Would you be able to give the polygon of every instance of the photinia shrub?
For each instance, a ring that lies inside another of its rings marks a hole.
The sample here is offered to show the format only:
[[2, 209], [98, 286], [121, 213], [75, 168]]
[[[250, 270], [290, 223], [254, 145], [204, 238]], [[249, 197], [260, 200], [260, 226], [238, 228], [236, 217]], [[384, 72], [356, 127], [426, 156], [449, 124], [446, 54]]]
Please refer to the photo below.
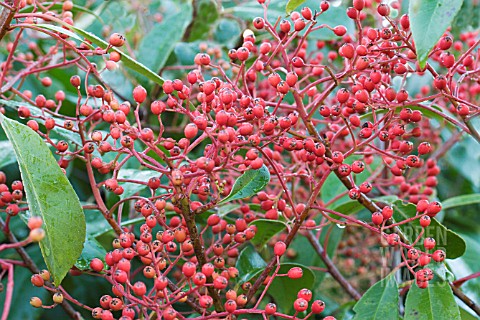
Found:
[[480, 201], [479, 148], [480, 138], [478, 120], [480, 109], [478, 5], [476, 1], [425, 0], [395, 1], [366, 0], [340, 1], [295, 0], [217, 1], [210, 0], [78, 1], [9, 0], [1, 2], [0, 27], [0, 125], [2, 129], [0, 159], [0, 248], [2, 320], [47, 318], [142, 319], [447, 319], [472, 319], [479, 315], [478, 223], [475, 219]]

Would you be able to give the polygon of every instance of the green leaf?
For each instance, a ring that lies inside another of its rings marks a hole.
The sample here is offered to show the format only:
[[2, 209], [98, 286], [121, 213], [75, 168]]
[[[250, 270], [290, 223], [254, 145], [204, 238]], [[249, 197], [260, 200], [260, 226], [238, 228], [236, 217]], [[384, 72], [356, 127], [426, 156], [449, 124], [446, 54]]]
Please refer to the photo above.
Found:
[[76, 261], [75, 266], [80, 270], [90, 270], [90, 263], [94, 258], [98, 258], [104, 261], [107, 252], [103, 246], [94, 238], [87, 238], [84, 243], [84, 247], [80, 256]]
[[240, 39], [241, 34], [241, 30], [240, 26], [238, 22], [234, 20], [225, 19], [221, 19], [217, 24], [216, 28], [213, 35], [214, 36], [214, 40], [228, 47], [233, 47], [236, 41]]
[[436, 44], [445, 31], [451, 24], [455, 16], [462, 6], [463, 0], [451, 1], [453, 0], [410, 0], [409, 5], [409, 15], [411, 23], [411, 27], [416, 50], [417, 58], [421, 67], [425, 66], [430, 51]]
[[[331, 6], [328, 10], [320, 15], [317, 19], [318, 22], [322, 24], [326, 24], [333, 28], [339, 25], [344, 25], [347, 29], [347, 34], [353, 35], [355, 31], [355, 25], [353, 20], [348, 18], [346, 14], [346, 7], [342, 6], [336, 7]], [[321, 40], [335, 40], [339, 38], [329, 28], [323, 28], [318, 30], [311, 33], [310, 39]], [[310, 0], [306, 4], [313, 10], [318, 9], [318, 1], [314, 1], [314, 5]]]
[[137, 58], [140, 61], [148, 68], [157, 72], [162, 69], [175, 46], [182, 38], [186, 29], [191, 22], [193, 9], [191, 1], [178, 1], [179, 8], [178, 12], [167, 17], [160, 23], [156, 24], [149, 33], [147, 33], [140, 43]]
[[[473, 233], [469, 234], [462, 234], [462, 238], [465, 239], [467, 246], [467, 250], [463, 256], [457, 259], [447, 261], [449, 269], [453, 270], [457, 279], [466, 277], [479, 271], [478, 266], [479, 265], [478, 261], [480, 254], [480, 233]], [[480, 301], [480, 278], [475, 278], [464, 283], [461, 288], [464, 293], [474, 301]]]
[[221, 217], [223, 218], [225, 216], [229, 213], [230, 213], [240, 208], [242, 206], [239, 204], [224, 204], [226, 205], [219, 206], [217, 209], [217, 214]]
[[425, 289], [421, 289], [415, 284], [412, 285], [407, 296], [405, 306], [405, 319], [412, 320], [461, 320], [459, 309], [451, 289], [447, 282], [439, 280], [438, 277], [434, 277], [434, 278]]
[[193, 65], [194, 63], [194, 59], [196, 55], [198, 52], [198, 43], [194, 43], [178, 42], [174, 48], [174, 52], [177, 58], [177, 61], [182, 65]]
[[212, 0], [200, 0], [195, 3], [197, 13], [194, 20], [190, 30], [191, 30], [188, 40], [193, 41], [201, 39], [204, 39], [206, 35], [208, 35], [211, 26], [215, 23], [219, 16], [216, 3]]
[[449, 271], [445, 262], [436, 262], [432, 261], [428, 266], [433, 272], [443, 280], [448, 281], [453, 281], [455, 280], [455, 276]]
[[398, 287], [394, 273], [392, 273], [371, 287], [366, 292], [353, 308], [356, 314], [353, 320], [368, 319], [376, 320], [391, 319], [398, 319], [399, 314], [398, 305], [399, 298], [398, 291]]
[[0, 168], [3, 168], [11, 164], [16, 162], [15, 152], [14, 154], [12, 144], [8, 141], [0, 141], [0, 151], [1, 149], [0, 156]]
[[307, 0], [289, 0], [286, 6], [286, 13], [289, 14], [306, 1]]
[[258, 228], [253, 239], [251, 239], [251, 243], [257, 246], [261, 247], [264, 245], [275, 235], [286, 228], [286, 224], [283, 221], [264, 219], [259, 219], [251, 222], [248, 226], [254, 225]]
[[303, 274], [302, 278], [296, 279], [291, 279], [287, 276], [277, 277], [273, 280], [271, 285], [267, 292], [267, 294], [271, 295], [276, 303], [279, 310], [280, 310], [288, 315], [293, 308], [293, 304], [297, 297], [296, 293], [304, 288], [314, 290], [315, 276], [311, 269], [303, 265], [292, 263], [285, 263], [280, 265], [279, 274], [286, 274], [292, 267], [299, 267], [303, 270]]
[[474, 204], [480, 203], [480, 194], [476, 193], [478, 194], [471, 194], [458, 196], [447, 199], [443, 201], [442, 202], [442, 206], [443, 210], [450, 209], [456, 207]]
[[[241, 19], [249, 21], [257, 16], [262, 17], [264, 16], [264, 11], [263, 7], [259, 5], [257, 1], [244, 1], [240, 4], [238, 4], [229, 9], [227, 12], [231, 11], [233, 15]], [[270, 2], [267, 13], [269, 19], [276, 20], [280, 16], [284, 16], [285, 1], [275, 0]]]
[[264, 269], [267, 265], [263, 259], [251, 245], [247, 245], [240, 253], [236, 263], [236, 267], [238, 270], [240, 275], [239, 282], [242, 283], [248, 281], [255, 276]]
[[459, 308], [461, 320], [478, 320], [478, 318], [474, 316], [470, 313], [464, 309], [460, 307]]
[[[126, 67], [136, 72], [157, 84], [162, 85], [164, 81], [164, 79], [147, 67], [141, 63], [134, 59], [124, 52], [116, 48], [111, 48], [108, 52], [115, 51], [121, 54], [121, 60]], [[90, 41], [94, 44], [104, 49], [108, 46], [108, 43], [94, 34], [86, 31], [80, 28], [68, 25], [68, 27], [85, 38]]]
[[28, 127], [0, 114], [1, 125], [12, 144], [18, 161], [30, 211], [32, 215], [42, 217], [44, 223], [45, 237], [40, 243], [42, 254], [56, 285], [60, 284], [69, 270], [81, 254], [86, 233], [85, 217], [78, 197], [50, 151], [40, 136]]
[[264, 164], [260, 169], [256, 170], [249, 170], [247, 171], [235, 181], [234, 185], [230, 193], [227, 197], [220, 201], [220, 203], [223, 203], [235, 200], [242, 199], [253, 196], [260, 191], [269, 183], [270, 179], [270, 174], [268, 169]]
[[[433, 237], [436, 241], [436, 249], [441, 249], [445, 250], [447, 259], [454, 259], [463, 255], [466, 249], [466, 244], [463, 238], [456, 233], [449, 229], [448, 229], [434, 218], [432, 218], [429, 226], [425, 230], [424, 237]], [[396, 222], [399, 222], [412, 217], [416, 216], [416, 207], [412, 204], [405, 204], [400, 200], [394, 202], [394, 212], [393, 217]], [[412, 222], [400, 225], [399, 228], [407, 239], [412, 242], [418, 237], [422, 229], [418, 218]], [[419, 245], [424, 242], [419, 241]]]
[[80, 42], [84, 42], [82, 41], [84, 40], [77, 35], [69, 30], [65, 29], [61, 27], [49, 24], [36, 24], [35, 26], [40, 28], [47, 29], [51, 31], [53, 31], [58, 32], [58, 33], [67, 35], [70, 37], [75, 39]]
[[119, 182], [119, 185], [123, 187], [124, 191], [120, 198], [124, 199], [129, 197], [148, 188], [147, 183], [150, 178], [155, 177], [159, 177], [161, 173], [151, 170], [127, 169], [121, 169], [118, 174], [117, 179], [131, 179], [144, 182], [145, 184], [136, 183], [128, 182]]

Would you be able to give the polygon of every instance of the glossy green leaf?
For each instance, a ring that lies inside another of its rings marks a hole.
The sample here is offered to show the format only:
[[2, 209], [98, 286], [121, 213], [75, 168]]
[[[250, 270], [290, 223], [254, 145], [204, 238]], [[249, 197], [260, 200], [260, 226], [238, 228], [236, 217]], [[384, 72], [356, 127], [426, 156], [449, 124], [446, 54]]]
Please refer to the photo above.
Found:
[[174, 50], [175, 46], [182, 38], [186, 29], [191, 22], [193, 9], [191, 1], [179, 1], [175, 3], [180, 9], [174, 14], [167, 16], [162, 22], [155, 25], [150, 32], [145, 35], [140, 44], [137, 59], [148, 68], [156, 72], [160, 71], [165, 64], [171, 52]]
[[55, 284], [59, 285], [69, 270], [81, 254], [86, 233], [85, 219], [82, 207], [76, 193], [50, 151], [40, 136], [28, 127], [0, 114], [1, 125], [12, 144], [18, 161], [30, 211], [33, 215], [42, 217], [44, 222], [45, 237], [40, 243], [41, 251], [47, 266], [52, 275]]
[[240, 208], [242, 206], [239, 204], [224, 204], [226, 205], [219, 206], [217, 209], [217, 214], [221, 217], [223, 217], [232, 212]]
[[450, 198], [443, 201], [442, 202], [442, 206], [443, 210], [445, 210], [456, 207], [480, 203], [480, 194], [469, 194], [467, 195], [463, 195]]
[[461, 320], [478, 320], [478, 318], [473, 315], [466, 310], [460, 307], [459, 308]]
[[[339, 25], [344, 25], [347, 30], [347, 34], [353, 35], [356, 29], [355, 25], [353, 20], [348, 18], [346, 14], [346, 7], [342, 6], [336, 7], [331, 6], [327, 11], [323, 13], [317, 18], [318, 24], [327, 24], [333, 28]], [[326, 28], [322, 28], [311, 33], [310, 39], [321, 40], [337, 40], [340, 38], [334, 34], [330, 29]], [[314, 6], [310, 0], [306, 4], [313, 10], [318, 9], [318, 1], [314, 1]]]
[[253, 239], [249, 241], [256, 246], [260, 247], [264, 245], [275, 235], [286, 228], [286, 224], [283, 221], [264, 219], [259, 219], [251, 222], [248, 226], [254, 225], [258, 228]]
[[289, 14], [293, 11], [298, 7], [303, 4], [306, 0], [290, 0], [287, 2], [286, 9], [286, 13]]
[[412, 320], [461, 320], [459, 309], [451, 289], [447, 282], [439, 280], [438, 277], [434, 277], [434, 278], [425, 289], [421, 289], [415, 284], [412, 285], [407, 296], [405, 306], [405, 319]]
[[236, 41], [240, 41], [241, 34], [241, 29], [238, 21], [229, 19], [221, 19], [217, 24], [216, 28], [213, 35], [215, 41], [228, 47], [233, 47]]
[[84, 247], [80, 256], [76, 261], [75, 266], [80, 270], [90, 270], [90, 262], [95, 258], [101, 259], [103, 262], [107, 252], [103, 246], [94, 238], [87, 238], [84, 243]]
[[[454, 260], [447, 260], [448, 267], [454, 272], [456, 279], [464, 278], [479, 271], [478, 266], [479, 266], [480, 246], [480, 233], [476, 232], [477, 233], [461, 234], [463, 239], [465, 239], [467, 246], [467, 250], [463, 256]], [[474, 278], [462, 284], [461, 288], [464, 293], [474, 301], [480, 301], [480, 278]]]
[[455, 280], [455, 276], [453, 274], [447, 267], [446, 263], [444, 262], [436, 262], [432, 261], [428, 266], [433, 272], [443, 280], [451, 282]]
[[[264, 11], [263, 6], [259, 5], [257, 1], [244, 1], [224, 11], [230, 13], [239, 18], [245, 20], [250, 21], [257, 16], [262, 17], [264, 16]], [[280, 16], [285, 16], [285, 2], [282, 0], [274, 0], [270, 2], [267, 13], [269, 19], [276, 20]]]
[[238, 270], [240, 275], [239, 282], [242, 283], [248, 281], [255, 276], [264, 269], [267, 265], [263, 259], [251, 245], [247, 245], [240, 253], [236, 263], [236, 267]]
[[273, 280], [271, 285], [267, 292], [267, 294], [271, 295], [277, 305], [278, 309], [287, 314], [289, 314], [293, 308], [293, 304], [297, 297], [296, 293], [304, 288], [314, 290], [315, 276], [311, 269], [303, 265], [292, 263], [282, 263], [278, 274], [286, 274], [292, 267], [300, 267], [303, 271], [303, 276], [298, 279], [291, 279], [287, 276], [277, 277]]
[[57, 32], [61, 34], [64, 34], [70, 37], [75, 39], [80, 42], [83, 42], [83, 39], [71, 31], [61, 27], [55, 25], [47, 24], [36, 24], [35, 26], [43, 29], [47, 29], [51, 31]]
[[193, 65], [194, 63], [194, 59], [196, 55], [198, 52], [198, 43], [197, 43], [178, 42], [174, 48], [174, 52], [178, 62], [182, 65]]
[[220, 203], [224, 203], [230, 201], [247, 198], [254, 195], [260, 191], [269, 183], [270, 179], [270, 174], [268, 169], [264, 164], [260, 169], [256, 170], [248, 170], [236, 180], [232, 189], [230, 193], [227, 197], [220, 201]]
[[409, 0], [409, 14], [412, 32], [416, 50], [417, 58], [421, 67], [425, 66], [430, 51], [436, 44], [445, 31], [451, 24], [457, 13], [462, 6], [463, 0], [458, 0], [454, 1], [450, 0]]
[[197, 13], [193, 22], [192, 26], [189, 28], [190, 32], [188, 39], [189, 41], [193, 41], [205, 38], [208, 34], [211, 28], [215, 23], [219, 16], [216, 2], [213, 0], [200, 0], [195, 3]]
[[144, 184], [129, 182], [119, 182], [119, 186], [122, 186], [124, 189], [124, 191], [120, 198], [123, 199], [127, 198], [135, 194], [144, 190], [148, 189], [147, 183], [150, 178], [155, 177], [159, 177], [161, 173], [151, 170], [126, 169], [121, 169], [118, 174], [117, 179], [124, 179], [135, 180], [143, 182]]
[[[429, 226], [425, 230], [424, 237], [433, 237], [436, 241], [436, 249], [441, 249], [445, 250], [447, 258], [454, 259], [463, 255], [466, 249], [465, 241], [456, 233], [449, 229], [448, 229], [434, 218], [432, 218]], [[394, 210], [393, 219], [397, 222], [416, 216], [416, 207], [412, 204], [406, 204], [399, 200], [394, 202]], [[418, 219], [417, 219], [409, 223], [400, 225], [399, 227], [405, 237], [412, 243], [419, 235], [422, 229]], [[419, 243], [423, 243], [421, 240]]]
[[392, 273], [371, 287], [366, 292], [353, 308], [356, 314], [354, 320], [368, 319], [375, 320], [394, 319], [398, 319], [399, 314], [398, 303], [399, 299], [397, 282], [396, 282], [394, 273]]
[[15, 152], [14, 154], [13, 149], [13, 148], [11, 143], [7, 140], [8, 141], [0, 141], [0, 151], [1, 149], [0, 156], [0, 169], [5, 167], [11, 164], [16, 162]]

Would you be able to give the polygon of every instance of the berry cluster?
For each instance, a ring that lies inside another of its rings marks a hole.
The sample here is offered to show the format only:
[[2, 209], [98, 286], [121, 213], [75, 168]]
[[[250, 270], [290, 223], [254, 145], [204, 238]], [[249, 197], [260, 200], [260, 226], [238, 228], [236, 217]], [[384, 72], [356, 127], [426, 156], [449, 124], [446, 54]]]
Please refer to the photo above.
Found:
[[[436, 247], [435, 239], [422, 236], [433, 218], [442, 210], [441, 204], [433, 199], [440, 169], [437, 160], [446, 150], [439, 133], [444, 126], [453, 125], [465, 132], [474, 133], [465, 120], [479, 112], [478, 101], [480, 86], [475, 78], [476, 58], [470, 49], [478, 45], [476, 33], [466, 33], [455, 43], [451, 34], [445, 33], [429, 56], [432, 62], [421, 68], [417, 62], [407, 14], [395, 19], [390, 17], [391, 6], [378, 1], [355, 0], [345, 14], [355, 22], [356, 30], [322, 24], [322, 15], [329, 10], [329, 1], [322, 1], [316, 10], [307, 7], [293, 12], [285, 20], [267, 21], [268, 1], [258, 0], [266, 15], [252, 19], [252, 29], [245, 32], [240, 46], [223, 55], [202, 45], [192, 67], [185, 67], [185, 76], [164, 81], [161, 95], [155, 95], [139, 84], [125, 101], [105, 83], [98, 82], [103, 72], [114, 72], [123, 58], [120, 49], [127, 41], [123, 35], [114, 32], [108, 39], [108, 48], [95, 48], [86, 41], [78, 46], [64, 33], [44, 31], [56, 41], [44, 58], [62, 50], [66, 56], [62, 66], [77, 65], [82, 72], [69, 78], [78, 95], [74, 116], [61, 112], [66, 95], [60, 90], [52, 98], [15, 87], [15, 79], [37, 75], [56, 66], [30, 70], [31, 61], [41, 59], [39, 48], [27, 38], [20, 38], [29, 48], [29, 53], [17, 53], [18, 41], [9, 42], [7, 48], [12, 54], [0, 67], [12, 96], [24, 101], [17, 114], [54, 149], [61, 168], [66, 169], [77, 159], [84, 162], [97, 211], [103, 215], [116, 233], [112, 251], [90, 261], [90, 274], [101, 277], [112, 285], [111, 293], [103, 295], [96, 307], [84, 306], [59, 287], [53, 298], [54, 304], [61, 304], [64, 299], [89, 310], [95, 319], [128, 319], [156, 317], [173, 320], [195, 311], [202, 319], [234, 317], [252, 313], [288, 319], [305, 318], [324, 312], [325, 302], [314, 299], [310, 289], [300, 290], [293, 305], [294, 315], [277, 312], [277, 304], [268, 300], [268, 290], [274, 278], [300, 279], [303, 274], [302, 267], [291, 268], [286, 275], [277, 273], [293, 239], [335, 224], [358, 228], [402, 253], [401, 265], [409, 270], [420, 288], [425, 288], [434, 275], [428, 266], [431, 261], [442, 262], [447, 254]], [[259, 233], [255, 221], [260, 219], [284, 222], [286, 227], [269, 244], [262, 256], [269, 262], [265, 270], [245, 280], [237, 267], [240, 251]], [[221, 200], [231, 193], [236, 180], [247, 171], [266, 168], [272, 176], [266, 188], [247, 199], [235, 200], [233, 209], [223, 213]], [[0, 175], [0, 206], [10, 217], [28, 209], [23, 197], [23, 184], [17, 180], [8, 189], [4, 175]], [[36, 19], [59, 23], [65, 28], [73, 24], [72, 1], [64, 1], [60, 19], [47, 12], [19, 14], [19, 25], [37, 30]], [[371, 223], [330, 208], [341, 197], [356, 200], [371, 212]], [[404, 222], [394, 218], [395, 207], [371, 199], [392, 195], [416, 206], [417, 214]], [[417, 221], [423, 229], [420, 237], [409, 242], [398, 230], [399, 225]], [[121, 176], [131, 162], [154, 173], [148, 180]], [[407, 91], [411, 77], [431, 77], [433, 86], [422, 87], [417, 97]], [[328, 199], [326, 179], [335, 175], [346, 190]], [[31, 217], [29, 223], [31, 241], [42, 239], [41, 219]], [[48, 270], [32, 276], [32, 284], [50, 290]], [[60, 128], [76, 135], [81, 142], [58, 140], [53, 137]], [[329, 29], [337, 38], [331, 41], [313, 40], [316, 31]], [[121, 227], [122, 220], [142, 218], [140, 226]], [[90, 61], [89, 56], [103, 57], [103, 70]], [[131, 194], [126, 191], [126, 183], [140, 186], [140, 191]], [[31, 298], [32, 307], [45, 307], [39, 298]], [[41, 77], [41, 83], [45, 88], [52, 84], [51, 78]], [[24, 71], [13, 68], [14, 63], [25, 65]], [[115, 200], [108, 206], [105, 198]]]

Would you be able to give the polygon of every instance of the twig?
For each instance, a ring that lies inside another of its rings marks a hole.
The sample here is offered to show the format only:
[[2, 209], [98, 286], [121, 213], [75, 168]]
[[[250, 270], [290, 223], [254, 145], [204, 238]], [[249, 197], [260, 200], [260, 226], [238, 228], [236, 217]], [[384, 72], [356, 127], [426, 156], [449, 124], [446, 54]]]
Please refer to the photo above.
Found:
[[[177, 193], [183, 196], [175, 203], [179, 207], [186, 222], [187, 228], [189, 232], [190, 238], [193, 242], [194, 251], [198, 261], [200, 267], [206, 264], [207, 260], [205, 254], [205, 250], [200, 238], [196, 225], [195, 220], [195, 213], [190, 210], [189, 201], [187, 197], [183, 195], [182, 190], [178, 188]], [[217, 292], [212, 286], [208, 286], [207, 288], [210, 296], [212, 297], [216, 312], [223, 312], [224, 308]], [[206, 278], [209, 283], [213, 282], [213, 278], [211, 276]]]
[[477, 305], [474, 301], [464, 294], [461, 290], [451, 283], [449, 281], [449, 284], [455, 296], [456, 296], [462, 301], [471, 309], [478, 315], [480, 316], [480, 306]]
[[320, 245], [319, 241], [313, 236], [311, 232], [306, 232], [306, 237], [319, 256], [325, 264], [327, 268], [329, 273], [342, 287], [352, 298], [358, 301], [362, 296], [343, 276], [334, 264], [327, 255], [325, 250], [322, 245]]
[[[40, 270], [35, 263], [30, 257], [26, 251], [23, 247], [14, 248], [20, 256], [23, 261], [28, 269], [34, 274], [39, 273]], [[61, 306], [70, 318], [75, 319], [81, 319], [79, 315], [71, 305], [64, 301]], [[14, 243], [18, 242], [14, 234], [10, 231], [5, 229], [5, 222], [0, 217], [0, 227], [3, 231], [9, 242]], [[44, 285], [50, 288], [56, 288], [52, 284], [48, 283]]]
[[2, 40], [9, 28], [11, 22], [16, 12], [16, 7], [14, 7], [14, 2], [10, 0], [5, 3], [9, 6], [3, 6], [3, 9], [0, 14], [0, 41]]

